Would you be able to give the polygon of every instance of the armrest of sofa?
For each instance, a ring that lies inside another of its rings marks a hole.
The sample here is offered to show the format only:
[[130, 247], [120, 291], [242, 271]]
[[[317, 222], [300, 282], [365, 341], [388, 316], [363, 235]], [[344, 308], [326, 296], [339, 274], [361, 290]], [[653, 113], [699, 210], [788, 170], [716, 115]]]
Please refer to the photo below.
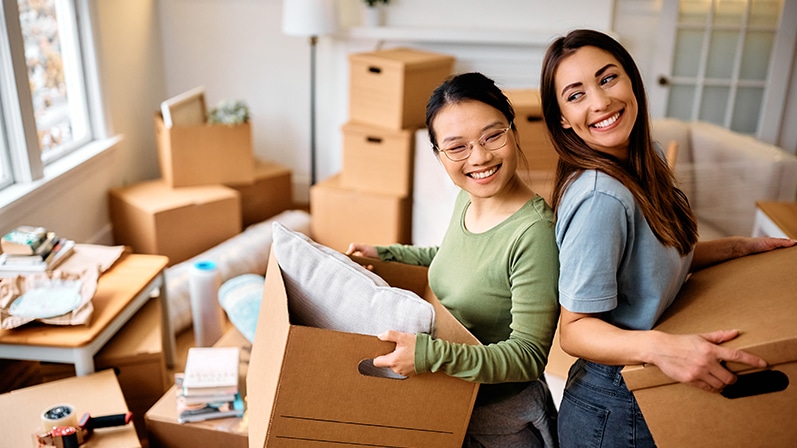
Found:
[[755, 212], [755, 202], [759, 200], [794, 200], [797, 193], [797, 158], [776, 146], [762, 142], [752, 137], [705, 122], [692, 122], [690, 128], [694, 192], [690, 200], [699, 220], [707, 222], [729, 235], [751, 235]]

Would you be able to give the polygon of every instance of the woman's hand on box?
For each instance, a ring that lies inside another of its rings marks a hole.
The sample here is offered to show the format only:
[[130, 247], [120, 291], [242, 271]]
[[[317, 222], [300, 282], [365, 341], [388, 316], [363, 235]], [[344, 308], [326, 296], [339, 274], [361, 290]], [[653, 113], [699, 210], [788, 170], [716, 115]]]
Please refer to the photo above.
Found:
[[736, 381], [736, 375], [725, 367], [725, 362], [733, 362], [745, 364], [758, 368], [763, 368], [767, 365], [766, 361], [759, 357], [744, 351], [718, 345], [735, 338], [740, 334], [740, 330], [722, 330], [708, 333], [685, 335], [675, 335], [659, 333], [665, 345], [654, 362], [665, 374], [676, 380], [710, 392], [721, 392], [725, 386], [732, 384]]
[[377, 258], [379, 257], [375, 246], [358, 243], [351, 243], [345, 253], [347, 255], [353, 255], [362, 257], [373, 258]]
[[393, 352], [374, 358], [373, 363], [375, 367], [388, 367], [396, 373], [405, 376], [411, 376], [415, 374], [415, 367], [414, 363], [415, 357], [416, 336], [413, 334], [389, 330], [377, 336], [381, 341], [387, 341], [396, 343], [396, 347]]

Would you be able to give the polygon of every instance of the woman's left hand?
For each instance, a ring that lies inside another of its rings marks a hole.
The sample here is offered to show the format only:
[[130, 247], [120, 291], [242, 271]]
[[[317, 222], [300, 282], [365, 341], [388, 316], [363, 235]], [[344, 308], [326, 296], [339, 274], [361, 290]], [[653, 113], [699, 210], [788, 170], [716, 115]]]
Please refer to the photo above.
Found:
[[739, 243], [740, 249], [743, 255], [746, 255], [764, 252], [780, 248], [791, 247], [797, 245], [797, 240], [785, 238], [759, 237], [743, 237]]
[[397, 344], [393, 352], [374, 358], [373, 363], [375, 367], [388, 367], [396, 373], [405, 376], [410, 376], [415, 374], [415, 368], [414, 364], [416, 340], [416, 336], [413, 334], [389, 330], [377, 336], [381, 341], [389, 341]]
[[711, 240], [698, 242], [695, 248], [691, 267], [693, 272], [694, 271], [725, 261], [736, 258], [777, 249], [791, 247], [797, 245], [797, 240], [785, 238], [759, 237], [748, 237], [734, 236]]

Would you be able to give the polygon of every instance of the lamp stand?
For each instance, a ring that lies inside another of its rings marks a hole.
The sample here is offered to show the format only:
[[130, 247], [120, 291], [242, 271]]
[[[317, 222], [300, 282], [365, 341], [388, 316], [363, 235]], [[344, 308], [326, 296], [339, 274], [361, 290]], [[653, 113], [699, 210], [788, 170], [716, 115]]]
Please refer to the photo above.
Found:
[[310, 44], [310, 72], [310, 115], [310, 185], [313, 186], [316, 182], [316, 131], [315, 120], [316, 116], [315, 109], [315, 98], [316, 52], [317, 36], [310, 36], [309, 40]]

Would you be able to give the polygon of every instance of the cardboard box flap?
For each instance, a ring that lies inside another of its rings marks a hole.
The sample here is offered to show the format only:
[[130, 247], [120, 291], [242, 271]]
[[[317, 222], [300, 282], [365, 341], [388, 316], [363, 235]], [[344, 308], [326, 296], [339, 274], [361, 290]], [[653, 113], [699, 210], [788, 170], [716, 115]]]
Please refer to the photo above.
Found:
[[[797, 246], [734, 259], [696, 272], [685, 283], [672, 306], [664, 314], [654, 329], [675, 334], [696, 334], [719, 330], [739, 329], [743, 332], [739, 337], [725, 343], [727, 347], [738, 348], [760, 356], [766, 360], [771, 367], [797, 360], [797, 325], [793, 325], [797, 312], [797, 276], [794, 271], [797, 261]], [[674, 383], [654, 365], [640, 366], [625, 366], [622, 373], [630, 390]], [[752, 369], [746, 365], [729, 363], [727, 368], [739, 372]]]
[[273, 316], [270, 325], [257, 325], [255, 332], [255, 343], [252, 348], [248, 371], [255, 374], [248, 374], [246, 379], [247, 399], [247, 413], [250, 417], [249, 421], [261, 423], [249, 425], [249, 447], [263, 447], [268, 429], [268, 422], [274, 411], [275, 400], [280, 380], [280, 373], [284, 361], [290, 327], [287, 295], [281, 275], [268, 275], [268, 273], [280, 273], [280, 269], [272, 248], [269, 257], [264, 287], [264, 291], [268, 293], [268, 298], [264, 294], [258, 319], [261, 320], [265, 316]]

